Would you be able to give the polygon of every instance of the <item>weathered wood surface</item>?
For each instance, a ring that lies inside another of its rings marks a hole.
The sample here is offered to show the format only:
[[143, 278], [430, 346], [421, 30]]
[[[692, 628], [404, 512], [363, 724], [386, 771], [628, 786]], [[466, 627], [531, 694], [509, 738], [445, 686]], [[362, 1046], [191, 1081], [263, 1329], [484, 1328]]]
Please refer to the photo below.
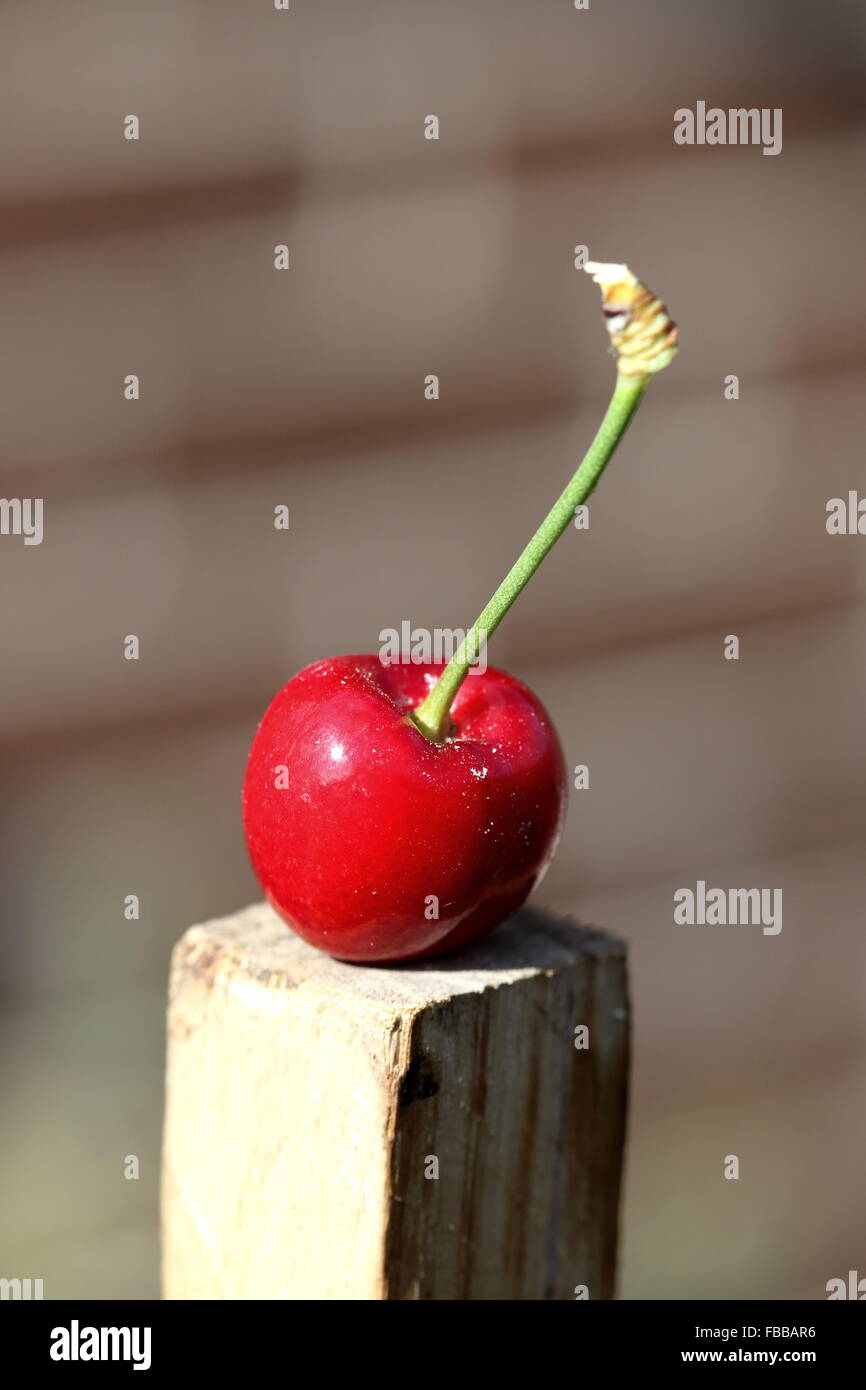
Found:
[[[625, 947], [610, 936], [535, 910], [524, 910], [485, 939], [449, 957], [413, 966], [377, 968], [340, 963], [310, 948], [282, 925], [268, 906], [258, 905], [187, 931], [174, 952], [170, 996], [167, 1106], [163, 1172], [164, 1296], [179, 1299], [572, 1299], [581, 1284], [592, 1299], [613, 1297], [626, 1104], [629, 1034]], [[575, 1048], [575, 1028], [589, 1028], [589, 1047]]]

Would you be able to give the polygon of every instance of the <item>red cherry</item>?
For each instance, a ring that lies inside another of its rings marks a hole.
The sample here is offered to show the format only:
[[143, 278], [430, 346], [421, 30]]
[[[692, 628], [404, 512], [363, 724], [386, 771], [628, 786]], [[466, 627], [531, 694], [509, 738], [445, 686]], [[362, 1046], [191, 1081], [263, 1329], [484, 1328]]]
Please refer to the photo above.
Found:
[[564, 764], [555, 731], [542, 706], [526, 687], [495, 668], [480, 672], [476, 661], [503, 618], [596, 485], [642, 400], [650, 379], [676, 352], [676, 330], [663, 305], [625, 266], [588, 262], [585, 267], [602, 287], [604, 308], [620, 321], [613, 340], [620, 357], [616, 386], [599, 429], [578, 469], [461, 642], [449, 665], [383, 665], [376, 656], [349, 656], [322, 661], [304, 670], [284, 687], [266, 711], [251, 748], [243, 792], [244, 823], [253, 866], [272, 905], [302, 937], [339, 957], [359, 961], [397, 961], [438, 953], [484, 933], [519, 907], [539, 880], [555, 849], [565, 800]]
[[425, 698], [443, 669], [440, 665], [383, 665], [375, 654], [324, 659], [300, 672], [277, 694], [264, 715], [251, 747], [242, 796], [245, 831], [252, 864], [267, 897], [282, 918], [307, 941], [341, 959], [364, 962], [404, 960], [445, 951], [484, 933], [518, 909], [539, 880], [555, 850], [565, 804], [565, 767], [554, 726], [537, 698], [514, 677], [492, 668], [468, 676], [453, 702], [451, 738], [432, 743], [406, 716]]

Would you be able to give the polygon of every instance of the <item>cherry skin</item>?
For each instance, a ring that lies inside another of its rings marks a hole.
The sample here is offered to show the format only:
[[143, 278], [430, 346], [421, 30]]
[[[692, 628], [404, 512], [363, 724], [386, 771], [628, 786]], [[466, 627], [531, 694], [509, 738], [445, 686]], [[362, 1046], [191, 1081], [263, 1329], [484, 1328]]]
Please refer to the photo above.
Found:
[[443, 952], [483, 934], [518, 909], [540, 878], [555, 851], [565, 805], [565, 769], [557, 735], [542, 705], [526, 686], [493, 667], [467, 676], [453, 703], [451, 736], [441, 744], [429, 741], [407, 716], [424, 699], [441, 672], [442, 665], [407, 664], [383, 665], [376, 655], [350, 655], [318, 661], [291, 679], [272, 701], [254, 735], [241, 798], [251, 863], [270, 903], [290, 927], [310, 943], [339, 958], [359, 962], [395, 962]]

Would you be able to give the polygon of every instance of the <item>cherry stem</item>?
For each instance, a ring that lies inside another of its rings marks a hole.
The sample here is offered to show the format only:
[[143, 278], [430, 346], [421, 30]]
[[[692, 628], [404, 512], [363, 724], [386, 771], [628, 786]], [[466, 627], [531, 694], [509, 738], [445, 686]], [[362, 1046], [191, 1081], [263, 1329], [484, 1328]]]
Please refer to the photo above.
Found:
[[423, 734], [433, 742], [444, 742], [450, 727], [450, 709], [459, 689], [486, 642], [573, 518], [577, 507], [583, 504], [593, 491], [640, 404], [651, 376], [618, 374], [615, 390], [597, 434], [574, 476], [480, 615], [424, 700], [412, 713], [411, 718]]

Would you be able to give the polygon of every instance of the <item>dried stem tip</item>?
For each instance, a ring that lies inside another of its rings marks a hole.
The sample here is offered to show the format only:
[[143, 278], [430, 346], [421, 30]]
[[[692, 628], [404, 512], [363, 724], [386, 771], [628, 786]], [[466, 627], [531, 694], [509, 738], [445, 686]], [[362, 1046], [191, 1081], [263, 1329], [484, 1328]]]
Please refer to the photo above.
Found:
[[589, 261], [583, 267], [601, 288], [604, 315], [613, 346], [617, 354], [618, 373], [627, 376], [642, 376], [657, 373], [671, 361], [677, 350], [678, 337], [676, 325], [671, 321], [666, 307], [625, 265], [600, 263]]

